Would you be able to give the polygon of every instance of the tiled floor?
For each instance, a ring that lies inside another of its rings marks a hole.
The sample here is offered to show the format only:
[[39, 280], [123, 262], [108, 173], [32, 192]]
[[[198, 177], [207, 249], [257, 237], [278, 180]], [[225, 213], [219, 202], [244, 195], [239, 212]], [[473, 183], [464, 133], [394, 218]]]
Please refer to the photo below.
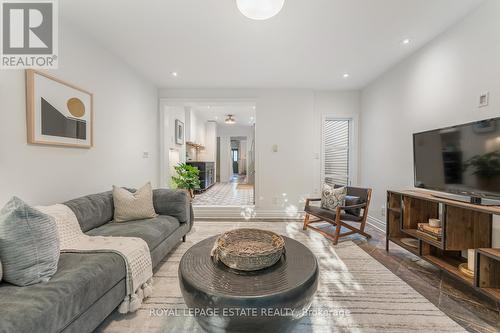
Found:
[[254, 204], [253, 193], [253, 186], [249, 185], [239, 184], [235, 181], [230, 183], [216, 183], [211, 188], [204, 192], [196, 195], [193, 201], [193, 206], [245, 206]]

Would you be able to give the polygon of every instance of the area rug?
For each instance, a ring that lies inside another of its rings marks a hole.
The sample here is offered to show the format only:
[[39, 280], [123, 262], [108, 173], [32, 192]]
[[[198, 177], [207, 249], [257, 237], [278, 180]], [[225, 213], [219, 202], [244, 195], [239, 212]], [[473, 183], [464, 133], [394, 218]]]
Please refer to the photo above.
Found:
[[187, 312], [178, 283], [177, 268], [183, 253], [192, 245], [206, 238], [237, 227], [253, 227], [270, 230], [298, 240], [307, 246], [316, 254], [320, 267], [320, 283], [309, 315], [301, 319], [293, 332], [297, 333], [314, 332], [442, 332], [465, 332], [463, 328], [452, 320], [426, 299], [355, 244], [348, 240], [341, 242], [336, 246], [317, 233], [310, 231], [303, 231], [301, 223], [293, 222], [197, 222], [187, 238], [187, 242], [183, 243], [162, 262], [154, 275], [154, 293], [135, 314], [121, 315], [115, 312], [99, 327], [98, 332], [169, 332], [203, 332], [193, 317]]

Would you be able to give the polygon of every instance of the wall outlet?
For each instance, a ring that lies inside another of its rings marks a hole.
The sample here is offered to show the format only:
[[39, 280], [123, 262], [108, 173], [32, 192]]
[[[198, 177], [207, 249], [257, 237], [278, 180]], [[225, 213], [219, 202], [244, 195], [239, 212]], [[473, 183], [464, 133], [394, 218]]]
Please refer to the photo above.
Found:
[[278, 153], [278, 145], [277, 144], [273, 144], [272, 147], [272, 151], [276, 153], [277, 151]]
[[489, 92], [483, 92], [485, 93], [481, 93], [479, 97], [479, 107], [483, 107], [488, 106], [489, 102]]
[[381, 216], [384, 217], [385, 217], [386, 213], [386, 205], [384, 205], [386, 204], [382, 205], [381, 210]]

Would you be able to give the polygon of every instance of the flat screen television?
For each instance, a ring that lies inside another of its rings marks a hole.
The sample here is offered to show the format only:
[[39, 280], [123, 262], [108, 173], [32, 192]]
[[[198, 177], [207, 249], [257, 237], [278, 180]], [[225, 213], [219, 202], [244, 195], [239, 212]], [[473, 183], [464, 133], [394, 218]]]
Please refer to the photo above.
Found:
[[478, 202], [473, 198], [488, 198], [496, 200], [500, 200], [500, 118], [495, 118], [454, 126], [417, 133], [413, 134], [414, 158], [414, 177], [415, 187], [439, 191], [471, 197], [473, 202]]

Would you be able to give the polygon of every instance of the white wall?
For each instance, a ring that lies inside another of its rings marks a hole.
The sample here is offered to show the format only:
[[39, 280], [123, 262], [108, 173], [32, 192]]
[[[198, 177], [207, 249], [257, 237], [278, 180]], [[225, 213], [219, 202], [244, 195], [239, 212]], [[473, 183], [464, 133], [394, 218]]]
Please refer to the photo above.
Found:
[[[61, 202], [79, 196], [111, 189], [112, 184], [132, 186], [139, 186], [150, 180], [156, 186], [158, 182], [158, 94], [155, 86], [134, 73], [116, 57], [112, 55], [63, 22], [60, 27], [61, 39], [60, 45], [59, 70], [49, 71], [52, 75], [88, 90], [94, 94], [94, 141], [95, 147], [91, 149], [83, 149], [28, 145], [26, 138], [26, 124], [25, 73], [21, 70], [0, 70], [0, 205], [4, 204], [11, 196], [16, 195], [32, 204], [45, 204]], [[143, 152], [149, 152], [150, 158], [143, 158]]]
[[[296, 212], [303, 209], [304, 199], [319, 191], [320, 186], [321, 118], [323, 114], [327, 114], [356, 117], [359, 113], [359, 94], [355, 92], [318, 92], [302, 89], [160, 89], [160, 98], [175, 99], [213, 99], [214, 101], [231, 99], [238, 100], [251, 100], [256, 102], [256, 124], [255, 128], [256, 150], [256, 208], [258, 216], [295, 216]], [[278, 144], [278, 152], [274, 153], [272, 149], [273, 144]]]
[[[383, 220], [381, 208], [385, 202], [386, 189], [399, 188], [408, 188], [413, 186], [413, 160], [412, 133], [487, 118], [500, 116], [500, 1], [490, 0], [464, 20], [379, 78], [364, 89], [362, 93], [361, 138], [361, 182], [365, 185], [373, 187], [374, 193], [371, 216]], [[479, 94], [485, 91], [490, 91], [490, 106], [478, 109]], [[500, 239], [499, 229], [495, 236]]]

